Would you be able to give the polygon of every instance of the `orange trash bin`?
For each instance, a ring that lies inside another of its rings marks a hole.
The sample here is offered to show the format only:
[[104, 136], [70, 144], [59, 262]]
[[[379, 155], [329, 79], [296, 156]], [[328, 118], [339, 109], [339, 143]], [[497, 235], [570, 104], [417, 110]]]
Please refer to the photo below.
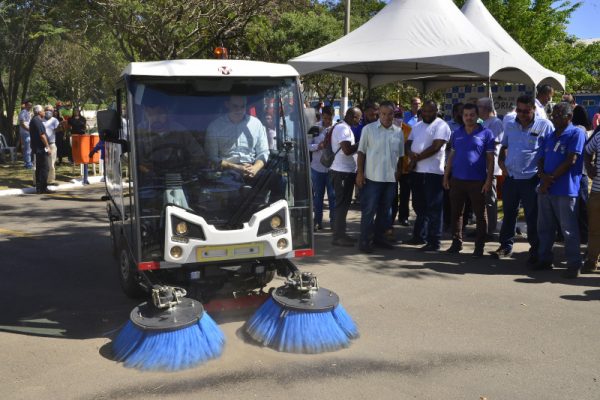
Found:
[[81, 164], [98, 163], [100, 159], [100, 152], [95, 153], [93, 157], [90, 160], [89, 154], [100, 140], [98, 135], [78, 135], [76, 134], [71, 136], [72, 142], [72, 154], [74, 163]]

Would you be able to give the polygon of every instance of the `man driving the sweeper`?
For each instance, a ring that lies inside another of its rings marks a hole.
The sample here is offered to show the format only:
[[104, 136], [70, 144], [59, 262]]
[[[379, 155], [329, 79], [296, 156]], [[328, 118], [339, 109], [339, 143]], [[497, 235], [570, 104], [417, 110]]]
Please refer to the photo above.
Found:
[[265, 128], [259, 119], [246, 113], [247, 100], [245, 96], [232, 95], [225, 102], [226, 114], [219, 117], [208, 126], [206, 140], [206, 149], [209, 160], [221, 169], [229, 169], [238, 171], [246, 178], [254, 179], [267, 163], [269, 154], [268, 140]]

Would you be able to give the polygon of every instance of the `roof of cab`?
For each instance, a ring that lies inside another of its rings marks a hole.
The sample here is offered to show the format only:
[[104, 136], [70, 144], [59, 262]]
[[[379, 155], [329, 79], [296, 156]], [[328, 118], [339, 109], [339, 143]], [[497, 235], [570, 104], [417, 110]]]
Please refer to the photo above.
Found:
[[146, 76], [177, 77], [189, 77], [193, 76], [204, 77], [222, 77], [226, 76], [237, 77], [282, 77], [299, 76], [298, 72], [291, 66], [286, 64], [279, 64], [254, 61], [218, 59], [203, 60], [197, 59], [184, 59], [182, 60], [174, 60], [147, 62], [138, 62], [130, 63], [123, 71], [121, 75]]

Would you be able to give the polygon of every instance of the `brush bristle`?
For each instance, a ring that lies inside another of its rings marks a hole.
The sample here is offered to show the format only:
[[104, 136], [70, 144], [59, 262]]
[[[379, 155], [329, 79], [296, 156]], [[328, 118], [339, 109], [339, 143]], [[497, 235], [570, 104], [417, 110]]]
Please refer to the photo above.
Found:
[[221, 355], [225, 341], [223, 333], [209, 315], [204, 313], [198, 323], [176, 331], [160, 332], [144, 331], [138, 328], [130, 321], [126, 324], [113, 343], [113, 351], [117, 361], [122, 361], [126, 367], [147, 370], [175, 371], [193, 367]]
[[319, 312], [312, 312], [286, 311], [270, 297], [257, 311], [246, 325], [246, 332], [255, 340], [263, 345], [285, 352], [296, 353], [307, 353], [311, 354], [337, 350], [350, 346], [350, 339], [358, 338], [358, 331], [356, 326], [345, 310], [339, 305], [331, 311]]

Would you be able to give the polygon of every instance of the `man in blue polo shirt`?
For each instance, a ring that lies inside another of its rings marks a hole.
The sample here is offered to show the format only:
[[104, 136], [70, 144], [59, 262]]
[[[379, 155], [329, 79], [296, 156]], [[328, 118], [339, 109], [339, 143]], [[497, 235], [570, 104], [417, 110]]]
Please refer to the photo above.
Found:
[[581, 128], [573, 126], [571, 122], [573, 115], [572, 107], [569, 103], [563, 102], [554, 106], [551, 116], [555, 129], [554, 133], [548, 136], [540, 150], [540, 158], [538, 164], [540, 179], [538, 199], [538, 210], [539, 260], [533, 270], [545, 270], [552, 269], [552, 250], [557, 228], [561, 229], [564, 239], [564, 245], [567, 262], [567, 269], [563, 275], [566, 278], [576, 278], [581, 267], [580, 241], [576, 206], [583, 165], [582, 153], [586, 138], [586, 134]]
[[404, 123], [405, 123], [411, 127], [413, 127], [418, 121], [418, 112], [421, 107], [421, 99], [418, 97], [413, 97], [411, 100], [411, 108], [410, 110], [405, 112], [404, 115]]
[[554, 127], [549, 120], [538, 117], [535, 113], [535, 99], [528, 95], [522, 95], [517, 100], [517, 118], [507, 121], [504, 127], [504, 136], [501, 143], [502, 147], [499, 154], [499, 165], [505, 176], [505, 180], [503, 184], [503, 208], [504, 216], [499, 237], [500, 247], [495, 251], [491, 253], [494, 258], [508, 258], [512, 253], [519, 207], [521, 203], [524, 210], [527, 226], [527, 239], [530, 246], [528, 263], [534, 265], [537, 261], [538, 244], [537, 225], [537, 194], [536, 189], [539, 183], [537, 164], [538, 158], [538, 151], [543, 145], [544, 139], [554, 131]]
[[452, 149], [445, 170], [443, 182], [444, 187], [450, 190], [451, 210], [451, 223], [453, 239], [451, 247], [445, 251], [449, 253], [458, 253], [462, 250], [463, 232], [462, 220], [466, 199], [470, 199], [476, 218], [476, 230], [475, 249], [473, 253], [474, 258], [482, 257], [486, 238], [487, 226], [485, 207], [485, 195], [491, 188], [494, 175], [495, 151], [495, 138], [492, 132], [477, 123], [478, 115], [477, 105], [469, 103], [463, 107], [463, 121], [464, 125], [453, 133], [450, 142]]

